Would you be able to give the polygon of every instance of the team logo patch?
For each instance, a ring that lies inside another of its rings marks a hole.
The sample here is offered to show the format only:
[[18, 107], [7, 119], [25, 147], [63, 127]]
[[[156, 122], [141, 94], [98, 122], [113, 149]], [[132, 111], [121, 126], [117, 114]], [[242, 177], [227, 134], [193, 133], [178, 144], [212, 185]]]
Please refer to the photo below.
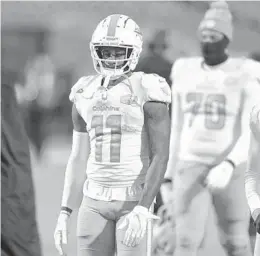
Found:
[[103, 92], [101, 95], [102, 100], [105, 101], [107, 100], [107, 92]]
[[247, 78], [248, 77], [237, 77], [235, 76], [233, 77], [230, 76], [228, 77], [224, 80], [224, 85], [229, 86], [236, 86], [240, 84], [242, 83], [240, 82], [244, 82]]
[[139, 106], [138, 101], [138, 100], [137, 96], [134, 96], [130, 94], [129, 95], [125, 95], [120, 97], [120, 103], [133, 106]]
[[102, 87], [100, 87], [95, 93], [95, 98], [99, 99], [98, 100], [106, 102], [108, 99], [107, 90]]

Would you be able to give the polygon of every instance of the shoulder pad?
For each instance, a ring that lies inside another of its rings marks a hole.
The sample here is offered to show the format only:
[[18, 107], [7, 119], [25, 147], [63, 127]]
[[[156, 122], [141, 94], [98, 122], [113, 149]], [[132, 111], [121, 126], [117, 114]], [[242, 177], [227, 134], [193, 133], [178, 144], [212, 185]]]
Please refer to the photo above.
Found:
[[93, 76], [85, 76], [87, 77], [82, 77], [72, 86], [71, 91], [69, 97], [70, 101], [74, 102], [78, 93], [79, 93], [79, 94], [83, 92], [85, 88], [89, 85], [91, 80], [95, 77]]
[[145, 103], [147, 101], [156, 101], [168, 103], [171, 103], [171, 92], [169, 84], [166, 81], [166, 79], [156, 74], [144, 74], [143, 72], [142, 81], [141, 83], [144, 90], [145, 99]]

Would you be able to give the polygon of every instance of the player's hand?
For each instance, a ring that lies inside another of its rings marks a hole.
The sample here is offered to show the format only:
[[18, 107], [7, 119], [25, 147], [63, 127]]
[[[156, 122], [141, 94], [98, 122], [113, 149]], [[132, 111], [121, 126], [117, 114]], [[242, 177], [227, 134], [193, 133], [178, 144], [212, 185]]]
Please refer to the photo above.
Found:
[[223, 161], [222, 163], [211, 169], [207, 177], [206, 178], [205, 183], [208, 188], [213, 191], [218, 191], [222, 190], [226, 188], [230, 182], [233, 175], [234, 169], [233, 165], [227, 161]]
[[69, 217], [70, 217], [68, 214], [61, 212], [58, 218], [54, 234], [54, 239], [56, 248], [58, 251], [60, 255], [66, 255], [65, 245], [67, 245], [68, 241], [68, 225]]
[[160, 219], [157, 216], [150, 213], [148, 209], [144, 207], [140, 206], [136, 206], [132, 211], [125, 216], [123, 221], [118, 227], [118, 229], [122, 229], [126, 228], [126, 230], [124, 238], [122, 242], [125, 245], [129, 247], [132, 246], [132, 247], [137, 246], [145, 235], [146, 234], [148, 221], [150, 219]]
[[253, 212], [252, 217], [254, 220], [254, 224], [256, 228], [257, 233], [260, 234], [260, 209], [257, 209]]

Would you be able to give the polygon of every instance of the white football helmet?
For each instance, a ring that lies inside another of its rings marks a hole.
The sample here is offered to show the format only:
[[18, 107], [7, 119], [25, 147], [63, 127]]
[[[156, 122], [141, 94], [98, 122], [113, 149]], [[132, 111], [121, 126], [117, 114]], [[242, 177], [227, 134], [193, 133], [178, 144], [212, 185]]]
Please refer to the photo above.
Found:
[[[118, 77], [132, 70], [134, 70], [138, 62], [142, 48], [143, 41], [141, 32], [139, 27], [132, 19], [127, 16], [118, 14], [114, 14], [109, 16], [100, 22], [93, 33], [90, 45], [91, 54], [95, 70], [100, 74], [104, 76], [114, 77]], [[102, 48], [107, 48], [109, 47], [118, 48], [125, 51], [123, 53], [125, 57], [123, 57], [120, 59], [108, 59], [103, 56], [101, 52]]]

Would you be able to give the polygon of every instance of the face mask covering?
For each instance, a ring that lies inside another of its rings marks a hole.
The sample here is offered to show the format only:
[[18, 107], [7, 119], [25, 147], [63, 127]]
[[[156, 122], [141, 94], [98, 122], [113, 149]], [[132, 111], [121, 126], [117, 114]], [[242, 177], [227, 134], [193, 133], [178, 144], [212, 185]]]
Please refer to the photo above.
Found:
[[226, 48], [228, 44], [228, 40], [225, 38], [224, 38], [219, 41], [215, 42], [201, 42], [201, 48], [202, 54], [207, 65], [215, 65], [220, 64], [225, 61], [228, 57], [227, 53], [226, 52]]

